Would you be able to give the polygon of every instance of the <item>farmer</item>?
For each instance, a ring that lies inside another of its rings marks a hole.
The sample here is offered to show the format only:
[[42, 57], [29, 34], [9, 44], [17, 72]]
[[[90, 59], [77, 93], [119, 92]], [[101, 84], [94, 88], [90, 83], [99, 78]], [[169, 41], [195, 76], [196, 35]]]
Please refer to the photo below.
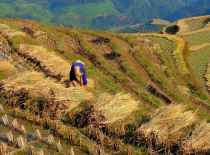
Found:
[[71, 66], [70, 75], [70, 83], [71, 81], [74, 87], [78, 86], [77, 85], [78, 79], [79, 77], [79, 81], [80, 85], [81, 86], [85, 85], [87, 88], [87, 79], [85, 73], [84, 63], [79, 60], [78, 60]]

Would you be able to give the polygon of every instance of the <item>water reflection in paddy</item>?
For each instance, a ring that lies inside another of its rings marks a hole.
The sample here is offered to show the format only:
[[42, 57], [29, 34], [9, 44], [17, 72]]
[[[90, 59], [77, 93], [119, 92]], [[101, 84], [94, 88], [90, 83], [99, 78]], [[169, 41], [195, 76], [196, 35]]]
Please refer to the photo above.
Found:
[[[14, 153], [20, 155], [20, 154], [29, 155], [30, 153], [30, 148], [31, 146], [35, 147], [35, 152], [37, 152], [41, 150], [41, 148], [45, 155], [51, 154], [52, 155], [64, 155], [68, 154], [68, 150], [71, 148], [73, 148], [75, 155], [83, 155], [88, 154], [81, 148], [74, 145], [74, 146], [70, 144], [68, 140], [65, 140], [58, 137], [54, 135], [53, 138], [54, 136], [55, 143], [59, 141], [60, 140], [62, 146], [62, 150], [60, 153], [56, 151], [55, 146], [49, 146], [47, 142], [47, 138], [51, 132], [48, 130], [43, 129], [42, 126], [37, 126], [31, 122], [29, 121], [27, 121], [19, 117], [17, 117], [17, 120], [19, 127], [22, 125], [24, 126], [27, 132], [27, 134], [22, 137], [26, 138], [27, 142], [28, 143], [32, 141], [33, 133], [34, 135], [36, 128], [37, 130], [38, 128], [42, 135], [42, 140], [29, 144], [25, 150], [20, 152]], [[1, 117], [0, 122], [0, 142], [6, 142], [7, 144], [7, 140], [5, 135], [8, 131], [12, 131], [14, 138], [14, 142], [21, 134], [22, 136], [21, 131], [13, 130], [12, 129], [11, 125], [7, 126], [4, 125], [2, 119], [3, 113], [1, 113], [0, 116]], [[5, 113], [7, 116], [10, 123], [14, 120], [14, 118], [12, 114], [12, 109], [7, 109]], [[15, 146], [15, 141], [14, 143], [9, 146]]]

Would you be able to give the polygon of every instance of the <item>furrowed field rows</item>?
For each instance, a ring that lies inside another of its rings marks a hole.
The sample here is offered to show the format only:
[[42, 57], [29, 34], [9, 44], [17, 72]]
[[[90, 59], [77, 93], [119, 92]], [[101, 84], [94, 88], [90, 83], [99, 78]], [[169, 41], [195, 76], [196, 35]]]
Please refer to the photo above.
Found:
[[190, 64], [195, 77], [203, 84], [205, 83], [205, 79], [204, 76], [206, 72], [207, 66], [210, 60], [210, 47], [208, 46], [209, 47], [205, 47], [199, 50], [194, 52], [190, 52], [188, 55], [187, 60], [188, 60]]
[[173, 82], [178, 84], [182, 83], [181, 80], [182, 79], [181, 76], [182, 76], [178, 70], [177, 66], [174, 63], [173, 58], [172, 60], [173, 56], [172, 53], [174, 46], [173, 42], [169, 40], [164, 38], [154, 37], [144, 37], [154, 42], [159, 44], [162, 51], [160, 54], [160, 58], [163, 64], [163, 67], [165, 67], [165, 75], [166, 73], [168, 77], [173, 80]]
[[[147, 83], [150, 82], [150, 78], [147, 74], [147, 73], [141, 65], [132, 57], [132, 52], [131, 54], [132, 49], [131, 45], [121, 39], [120, 39], [113, 35], [113, 36], [101, 33], [96, 34], [92, 32], [82, 31], [87, 34], [85, 36], [81, 34], [82, 35], [87, 48], [87, 45], [92, 45], [90, 49], [92, 48], [92, 53], [96, 53], [93, 55], [97, 55], [97, 56], [101, 62], [102, 60], [101, 66], [102, 64], [117, 81], [119, 83], [123, 86], [125, 90], [129, 90], [136, 94], [139, 97], [145, 101], [155, 106], [160, 106], [162, 101], [161, 102], [161, 98], [159, 99], [154, 99], [153, 103], [152, 101], [147, 99], [150, 95], [150, 93], [144, 88]], [[111, 67], [107, 67], [111, 64], [110, 62], [115, 63]], [[113, 68], [114, 70], [113, 71], [109, 71], [110, 69], [108, 68]], [[92, 40], [90, 39], [94, 37], [98, 39]], [[155, 83], [151, 83], [154, 87]], [[104, 64], [108, 63], [109, 64], [105, 65]], [[91, 50], [87, 50], [85, 51], [89, 51]], [[160, 91], [159, 88], [158, 91]]]
[[[196, 78], [192, 81], [196, 81], [196, 86], [191, 86], [191, 88], [198, 89], [203, 89], [202, 92], [206, 94], [209, 94], [206, 91], [205, 83], [206, 83], [205, 75], [209, 61], [209, 49], [210, 41], [209, 43], [210, 37], [210, 26], [209, 28], [210, 22], [210, 16], [208, 15], [209, 16], [191, 17], [193, 18], [182, 19], [164, 28], [162, 32], [165, 33], [172, 33], [182, 38], [186, 41], [189, 48], [185, 50], [185, 55], [187, 63], [186, 63], [191, 73], [189, 74], [191, 78], [191, 79]], [[207, 100], [207, 96], [202, 96]]]
[[173, 35], [169, 35], [155, 34], [135, 34], [135, 35], [139, 36], [137, 35], [144, 37], [156, 37], [165, 38], [171, 41], [175, 44], [174, 46], [173, 57], [175, 60], [178, 66], [183, 74], [188, 74], [188, 70], [186, 66], [186, 64], [183, 57], [183, 52], [185, 48], [186, 42], [182, 39]]
[[205, 43], [209, 43], [210, 41], [210, 29], [209, 31], [201, 32], [195, 34], [183, 36], [181, 37], [184, 39], [188, 42], [189, 47], [202, 44]]
[[189, 28], [190, 33], [191, 31], [195, 31], [201, 29], [204, 25], [204, 23], [202, 23], [206, 20], [204, 19], [200, 19], [200, 18], [196, 20], [185, 20], [186, 24], [190, 27]]
[[188, 25], [189, 32], [195, 31], [203, 29], [206, 29], [208, 26], [209, 20], [210, 22], [210, 16], [202, 16], [198, 17], [193, 17], [185, 19], [180, 20], [183, 21]]

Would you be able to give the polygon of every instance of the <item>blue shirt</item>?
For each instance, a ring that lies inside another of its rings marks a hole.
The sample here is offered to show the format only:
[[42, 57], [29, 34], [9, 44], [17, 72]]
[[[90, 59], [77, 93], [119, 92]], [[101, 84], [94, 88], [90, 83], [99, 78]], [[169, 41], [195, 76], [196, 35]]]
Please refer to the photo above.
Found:
[[88, 83], [87, 80], [85, 73], [85, 68], [83, 64], [79, 62], [77, 62], [73, 64], [71, 68], [71, 71], [70, 72], [75, 74], [74, 69], [75, 66], [79, 66], [80, 68], [80, 72], [84, 73], [83, 74], [82, 79], [83, 77], [83, 84], [86, 85]]

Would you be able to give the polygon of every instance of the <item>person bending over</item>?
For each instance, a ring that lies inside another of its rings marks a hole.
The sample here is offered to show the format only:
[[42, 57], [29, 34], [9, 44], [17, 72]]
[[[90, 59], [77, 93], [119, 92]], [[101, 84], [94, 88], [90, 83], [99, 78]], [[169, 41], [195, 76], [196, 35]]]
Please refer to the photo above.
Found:
[[[87, 79], [85, 74], [85, 70], [84, 63], [79, 60], [78, 60], [71, 66], [70, 75], [70, 83], [71, 81], [74, 87], [78, 86], [77, 85], [78, 80], [80, 84], [80, 86], [81, 86], [85, 85], [87, 88], [87, 82], [88, 84]], [[79, 81], [78, 79], [79, 77]]]

